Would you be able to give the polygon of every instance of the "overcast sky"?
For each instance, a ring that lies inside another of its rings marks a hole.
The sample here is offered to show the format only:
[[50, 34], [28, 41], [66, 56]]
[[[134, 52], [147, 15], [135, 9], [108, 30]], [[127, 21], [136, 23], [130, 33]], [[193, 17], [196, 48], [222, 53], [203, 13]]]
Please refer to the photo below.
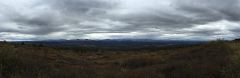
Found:
[[212, 40], [220, 38], [228, 39], [232, 39], [240, 37], [240, 0], [0, 0], [0, 40], [34, 40], [57, 39], [159, 39], [182, 40]]

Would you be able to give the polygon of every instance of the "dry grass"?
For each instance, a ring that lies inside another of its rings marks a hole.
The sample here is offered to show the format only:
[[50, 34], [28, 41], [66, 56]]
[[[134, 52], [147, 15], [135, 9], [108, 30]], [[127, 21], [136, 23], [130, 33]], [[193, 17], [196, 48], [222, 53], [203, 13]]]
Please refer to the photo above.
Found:
[[239, 43], [235, 42], [228, 43], [220, 41], [212, 42], [204, 45], [187, 47], [168, 49], [149, 51], [146, 50], [137, 52], [99, 52], [95, 53], [91, 52], [75, 52], [71, 50], [62, 50], [54, 48], [40, 46], [24, 45], [16, 45], [5, 43], [0, 43], [0, 77], [7, 78], [239, 78], [240, 52]]

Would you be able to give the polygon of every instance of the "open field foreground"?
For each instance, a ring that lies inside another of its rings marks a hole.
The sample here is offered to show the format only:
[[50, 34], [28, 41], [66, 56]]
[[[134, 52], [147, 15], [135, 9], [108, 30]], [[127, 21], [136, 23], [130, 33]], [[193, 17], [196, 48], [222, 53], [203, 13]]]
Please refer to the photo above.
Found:
[[190, 46], [180, 47], [163, 47], [166, 49], [149, 50], [151, 49], [139, 50], [130, 50], [106, 52], [103, 50], [95, 52], [89, 52], [83, 48], [77, 49], [69, 49], [53, 47], [47, 47], [35, 45], [27, 44], [22, 44], [0, 43], [0, 78], [240, 78], [240, 42], [234, 41], [230, 42], [218, 41], [210, 42], [206, 44]]

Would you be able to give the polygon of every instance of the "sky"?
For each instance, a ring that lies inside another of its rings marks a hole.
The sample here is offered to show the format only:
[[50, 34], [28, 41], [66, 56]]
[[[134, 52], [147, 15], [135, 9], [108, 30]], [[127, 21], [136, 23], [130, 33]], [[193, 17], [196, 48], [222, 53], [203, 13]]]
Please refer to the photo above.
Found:
[[15, 41], [22, 40], [37, 40], [60, 39], [145, 39], [168, 40], [204, 40], [227, 39], [231, 39], [240, 38], [240, 0], [0, 0], [0, 40], [11, 40]]

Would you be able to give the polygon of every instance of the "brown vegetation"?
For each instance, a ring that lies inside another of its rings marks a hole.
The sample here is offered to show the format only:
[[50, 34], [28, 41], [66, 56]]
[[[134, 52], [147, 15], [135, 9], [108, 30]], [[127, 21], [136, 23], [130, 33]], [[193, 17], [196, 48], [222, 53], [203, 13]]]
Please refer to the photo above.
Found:
[[7, 43], [0, 43], [0, 77], [3, 78], [239, 78], [240, 70], [240, 47], [240, 43], [236, 42], [229, 42], [218, 41], [214, 42], [211, 42], [207, 44], [195, 46], [190, 46], [178, 48], [165, 49], [153, 50], [142, 50], [134, 52], [103, 52], [105, 51], [97, 52], [83, 52], [80, 50], [67, 50], [48, 47], [40, 46], [36, 46], [25, 44], [19, 44], [19, 45]]

